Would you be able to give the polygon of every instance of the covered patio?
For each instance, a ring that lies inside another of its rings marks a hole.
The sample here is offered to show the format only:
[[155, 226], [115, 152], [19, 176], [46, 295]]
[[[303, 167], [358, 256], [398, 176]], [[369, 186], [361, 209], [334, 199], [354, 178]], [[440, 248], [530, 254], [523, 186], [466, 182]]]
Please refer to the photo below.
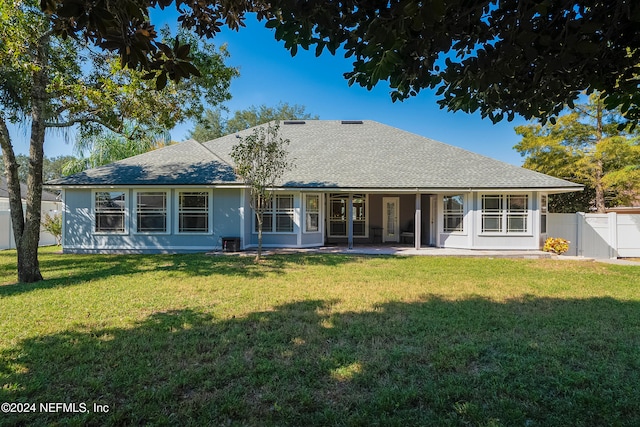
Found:
[[325, 245], [345, 245], [349, 249], [371, 245], [397, 244], [399, 248], [407, 244], [417, 250], [425, 247], [436, 246], [436, 226], [437, 222], [436, 203], [436, 194], [432, 193], [382, 190], [370, 191], [364, 192], [338, 192], [326, 194], [326, 224]]

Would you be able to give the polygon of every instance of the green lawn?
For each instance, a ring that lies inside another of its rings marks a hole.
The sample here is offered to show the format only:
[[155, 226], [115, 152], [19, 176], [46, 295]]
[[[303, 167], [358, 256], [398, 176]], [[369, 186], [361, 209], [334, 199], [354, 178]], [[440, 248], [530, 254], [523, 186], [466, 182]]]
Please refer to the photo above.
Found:
[[[136, 425], [411, 426], [415, 425], [556, 426], [640, 425], [640, 267], [569, 261], [414, 257], [362, 257], [338, 255], [273, 255], [257, 266], [250, 257], [190, 255], [142, 256], [76, 256], [56, 254], [49, 248], [41, 254], [41, 265], [46, 281], [38, 284], [15, 284], [15, 251], [0, 252], [0, 361], [0, 403], [85, 403], [89, 413], [0, 414], [0, 425]], [[93, 404], [109, 405], [106, 413], [93, 413]]]

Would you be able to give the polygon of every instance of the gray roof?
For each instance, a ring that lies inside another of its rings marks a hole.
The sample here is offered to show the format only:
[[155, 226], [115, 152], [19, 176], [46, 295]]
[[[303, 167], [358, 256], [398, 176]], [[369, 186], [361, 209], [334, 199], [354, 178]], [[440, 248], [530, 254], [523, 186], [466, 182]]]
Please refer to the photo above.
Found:
[[[283, 175], [281, 187], [377, 189], [458, 189], [525, 188], [582, 189], [580, 185], [522, 168], [372, 121], [356, 121], [349, 123], [338, 121], [308, 120], [298, 124], [281, 122], [280, 135], [291, 142], [287, 147], [289, 158], [295, 166]], [[47, 183], [54, 186], [93, 185], [195, 185], [240, 184], [234, 173], [230, 153], [238, 138], [252, 133], [250, 129], [201, 144], [190, 140]]]
[[[9, 194], [7, 182], [5, 176], [0, 176], [0, 198], [9, 198]], [[54, 194], [43, 190], [41, 201], [58, 201], [58, 197]], [[26, 195], [28, 191], [27, 185], [21, 181], [20, 185], [21, 199], [24, 200], [26, 199]]]

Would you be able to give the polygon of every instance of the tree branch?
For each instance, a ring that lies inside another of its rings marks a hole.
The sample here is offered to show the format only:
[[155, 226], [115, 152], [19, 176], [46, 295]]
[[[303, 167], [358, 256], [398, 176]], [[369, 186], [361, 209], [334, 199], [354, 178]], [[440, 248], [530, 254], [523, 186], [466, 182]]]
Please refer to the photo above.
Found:
[[116, 133], [121, 134], [122, 130], [121, 126], [118, 127], [111, 125], [104, 121], [99, 119], [86, 117], [76, 118], [63, 122], [49, 122], [45, 123], [45, 127], [50, 128], [62, 128], [69, 127], [73, 126], [77, 124], [82, 124], [93, 123], [98, 124]]

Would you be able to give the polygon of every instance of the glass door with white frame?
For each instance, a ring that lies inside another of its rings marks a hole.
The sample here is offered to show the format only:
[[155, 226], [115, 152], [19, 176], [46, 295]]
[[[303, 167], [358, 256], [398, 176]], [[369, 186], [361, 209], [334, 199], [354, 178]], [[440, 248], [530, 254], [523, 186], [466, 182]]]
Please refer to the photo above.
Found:
[[400, 238], [399, 221], [399, 197], [383, 197], [383, 235], [382, 242], [399, 242]]

